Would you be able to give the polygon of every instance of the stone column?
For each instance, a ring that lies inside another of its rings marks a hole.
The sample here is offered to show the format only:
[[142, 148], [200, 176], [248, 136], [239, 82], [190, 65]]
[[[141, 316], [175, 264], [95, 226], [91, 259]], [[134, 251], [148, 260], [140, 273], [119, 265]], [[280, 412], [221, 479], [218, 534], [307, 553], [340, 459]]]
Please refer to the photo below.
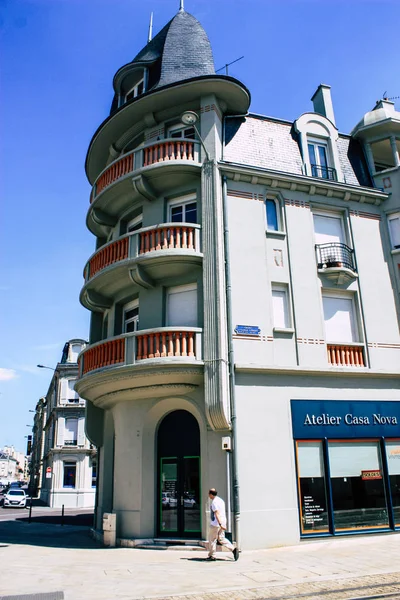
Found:
[[374, 160], [371, 145], [370, 143], [366, 142], [364, 145], [367, 160], [371, 175], [375, 175], [376, 174]]

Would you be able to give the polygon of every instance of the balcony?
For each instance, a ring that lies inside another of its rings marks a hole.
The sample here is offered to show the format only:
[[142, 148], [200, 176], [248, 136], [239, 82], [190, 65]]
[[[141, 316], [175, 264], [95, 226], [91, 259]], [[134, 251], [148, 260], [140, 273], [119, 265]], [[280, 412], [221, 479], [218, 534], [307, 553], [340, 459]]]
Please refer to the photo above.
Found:
[[327, 344], [328, 361], [331, 366], [340, 367], [366, 367], [364, 356], [364, 344]]
[[165, 193], [192, 180], [201, 172], [200, 142], [192, 140], [176, 138], [153, 142], [122, 156], [106, 167], [100, 174], [94, 183], [90, 197], [91, 206], [88, 213], [87, 220], [88, 227], [97, 235], [105, 235], [101, 228], [112, 226], [118, 217], [132, 202], [135, 198], [150, 201], [160, 193]]
[[323, 179], [337, 182], [337, 174], [336, 169], [330, 167], [322, 166], [315, 164], [311, 164], [311, 173], [313, 177], [321, 178]]
[[140, 287], [153, 287], [160, 279], [164, 280], [170, 277], [180, 277], [190, 272], [196, 267], [201, 266], [202, 260], [200, 237], [200, 225], [192, 223], [166, 223], [160, 226], [147, 227], [128, 234], [104, 246], [91, 256], [84, 269], [84, 275], [85, 283], [81, 293], [81, 302], [86, 306], [93, 309], [93, 294], [99, 294], [104, 297], [111, 298], [116, 294], [127, 287], [132, 287], [132, 283]]
[[[183, 394], [190, 385], [199, 385], [202, 380], [203, 367], [202, 358], [202, 329], [187, 327], [164, 327], [125, 334], [88, 346], [79, 357], [79, 378], [76, 384], [80, 394], [93, 401], [99, 396], [104, 395], [108, 389], [112, 391], [129, 389], [131, 397], [135, 396], [135, 387], [138, 394], [165, 395], [165, 391], [161, 386], [174, 384], [174, 393]], [[150, 369], [151, 377], [147, 374]]]
[[331, 243], [319, 244], [315, 246], [318, 271], [336, 284], [348, 283], [358, 277], [354, 260], [354, 251], [345, 244], [337, 242], [329, 242]]

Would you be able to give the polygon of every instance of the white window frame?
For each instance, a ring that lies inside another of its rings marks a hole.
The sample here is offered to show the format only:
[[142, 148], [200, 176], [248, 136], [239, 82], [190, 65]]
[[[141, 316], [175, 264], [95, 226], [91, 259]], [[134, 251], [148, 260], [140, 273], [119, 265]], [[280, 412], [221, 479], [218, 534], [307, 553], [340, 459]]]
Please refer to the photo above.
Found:
[[[355, 293], [342, 293], [334, 291], [322, 290], [321, 299], [321, 304], [324, 327], [325, 341], [329, 344], [345, 345], [348, 344], [362, 344], [362, 328], [360, 320], [360, 314], [358, 302]], [[328, 339], [326, 331], [326, 325], [323, 301], [324, 297], [330, 298], [351, 300], [351, 303], [353, 330], [352, 334], [354, 339], [351, 341], [345, 341], [336, 339]]]
[[[400, 250], [400, 244], [395, 244], [395, 240], [393, 239], [393, 235], [391, 230], [390, 221], [397, 219], [399, 219], [399, 224], [400, 222], [400, 212], [395, 212], [397, 213], [392, 213], [388, 215], [387, 216], [389, 233], [391, 245], [392, 250]], [[399, 231], [399, 237], [400, 235], [400, 230]], [[400, 224], [399, 227], [400, 228]]]
[[[127, 96], [131, 94], [133, 91], [133, 98], [135, 98], [141, 95], [145, 92], [144, 83], [144, 76], [143, 78], [139, 80], [136, 84], [127, 91], [124, 97], [126, 103], [128, 101]], [[139, 95], [138, 90], [138, 89], [141, 83], [143, 83], [143, 90]]]
[[[126, 328], [128, 323], [134, 322], [135, 326], [134, 331], [136, 332], [138, 329], [139, 317], [139, 313], [138, 315], [127, 320], [126, 319], [125, 317], [126, 313], [133, 309], [138, 308], [139, 310], [139, 299], [136, 299], [128, 303], [123, 306], [123, 333], [127, 333]], [[133, 333], [134, 332], [130, 332], [128, 333]]]
[[[185, 138], [184, 134], [185, 130], [192, 129], [194, 130], [195, 138], [194, 136], [193, 141], [197, 140], [196, 139], [196, 131], [194, 127], [190, 125], [186, 125], [182, 124], [181, 125], [177, 124], [167, 128], [167, 138], [170, 138], [172, 134], [178, 132], [178, 131], [183, 133], [182, 134], [181, 139], [191, 139], [193, 138]], [[175, 138], [178, 139], [180, 138]]]
[[[314, 136], [307, 135], [307, 150], [309, 163], [311, 171], [310, 174], [312, 177], [312, 168], [313, 164], [317, 167], [321, 168], [334, 169], [336, 170], [332, 156], [330, 142], [330, 138], [321, 138]], [[324, 147], [327, 163], [326, 167], [320, 164], [320, 159], [319, 154], [317, 150], [317, 146]], [[316, 163], [312, 163], [309, 151], [309, 145], [313, 145], [316, 161]], [[331, 179], [318, 176], [318, 178], [327, 180], [332, 181]]]
[[169, 320], [169, 308], [170, 296], [175, 293], [180, 293], [188, 291], [196, 291], [197, 296], [196, 307], [197, 310], [196, 321], [198, 321], [198, 292], [197, 294], [198, 287], [196, 282], [189, 284], [167, 288], [166, 299], [166, 327], [175, 327], [175, 325], [170, 325]]
[[[71, 446], [76, 447], [78, 444], [78, 435], [79, 419], [76, 417], [67, 417], [65, 418], [64, 429], [64, 434], [63, 445], [66, 446]], [[76, 430], [75, 432], [76, 438], [71, 441], [75, 442], [71, 444], [69, 444], [65, 443], [72, 440], [70, 440], [66, 440], [66, 432], [71, 430], [67, 428], [68, 421], [75, 421], [76, 423]]]
[[[77, 379], [68, 379], [67, 382], [67, 404], [77, 404], [80, 402], [80, 398], [78, 393], [70, 388], [70, 385], [75, 383]], [[73, 397], [70, 396], [70, 392], [71, 392], [75, 393]]]
[[[274, 332], [293, 332], [291, 307], [289, 291], [289, 286], [284, 283], [277, 283], [273, 282], [271, 285], [271, 295], [272, 303], [271, 301], [272, 311], [272, 324]], [[276, 324], [276, 316], [274, 313], [274, 292], [280, 293], [284, 293], [284, 312], [286, 312], [286, 321], [284, 326]]]
[[[139, 213], [141, 214], [132, 219], [127, 222], [127, 233], [130, 233], [139, 229], [142, 227], [143, 219], [143, 213]], [[141, 225], [138, 229], [136, 226], [140, 223]]]
[[[198, 222], [198, 211], [197, 194], [190, 194], [188, 195], [182, 196], [178, 198], [173, 199], [168, 202], [168, 221], [172, 223], [172, 208], [178, 206], [182, 206], [184, 215], [186, 215], [186, 210], [185, 206], [189, 204], [196, 203], [196, 222]], [[184, 223], [187, 221], [183, 220], [182, 222]]]

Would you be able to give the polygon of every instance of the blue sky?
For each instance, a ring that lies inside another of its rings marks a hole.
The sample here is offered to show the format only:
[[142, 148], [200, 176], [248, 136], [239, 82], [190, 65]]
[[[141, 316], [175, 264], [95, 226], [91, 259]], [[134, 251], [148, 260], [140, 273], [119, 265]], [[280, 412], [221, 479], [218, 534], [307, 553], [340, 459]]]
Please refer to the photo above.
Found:
[[[36, 369], [38, 363], [54, 366], [60, 358], [64, 342], [70, 338], [88, 336], [89, 314], [78, 302], [84, 264], [94, 248], [94, 239], [84, 226], [90, 190], [84, 174], [85, 153], [93, 132], [108, 113], [112, 97], [112, 77], [118, 68], [133, 58], [146, 42], [150, 11], [154, 11], [154, 34], [178, 11], [180, 0], [0, 0], [1, 87], [0, 106], [0, 195], [0, 332], [0, 446], [11, 443], [23, 450], [33, 415], [28, 412], [46, 392], [51, 376], [51, 371]], [[229, 74], [242, 80], [252, 92], [251, 111], [292, 120], [311, 108], [311, 97], [320, 82], [331, 84], [337, 124], [341, 131], [348, 132], [385, 92], [391, 97], [400, 95], [398, 27], [400, 16], [400, 3], [368, 0], [279, 0], [185, 0], [185, 8], [200, 20], [212, 42], [216, 69], [244, 54], [244, 59], [232, 66]]]

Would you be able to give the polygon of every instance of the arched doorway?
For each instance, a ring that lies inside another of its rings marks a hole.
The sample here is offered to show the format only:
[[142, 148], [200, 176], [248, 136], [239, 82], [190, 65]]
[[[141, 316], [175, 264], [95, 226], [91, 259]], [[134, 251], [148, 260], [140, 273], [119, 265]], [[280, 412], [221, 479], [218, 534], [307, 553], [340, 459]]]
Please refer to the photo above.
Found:
[[200, 433], [198, 424], [194, 416], [185, 410], [177, 410], [168, 414], [162, 421], [158, 430], [157, 443], [158, 467], [158, 494], [157, 527], [158, 535], [165, 537], [179, 537], [196, 538], [201, 537], [200, 456]]

